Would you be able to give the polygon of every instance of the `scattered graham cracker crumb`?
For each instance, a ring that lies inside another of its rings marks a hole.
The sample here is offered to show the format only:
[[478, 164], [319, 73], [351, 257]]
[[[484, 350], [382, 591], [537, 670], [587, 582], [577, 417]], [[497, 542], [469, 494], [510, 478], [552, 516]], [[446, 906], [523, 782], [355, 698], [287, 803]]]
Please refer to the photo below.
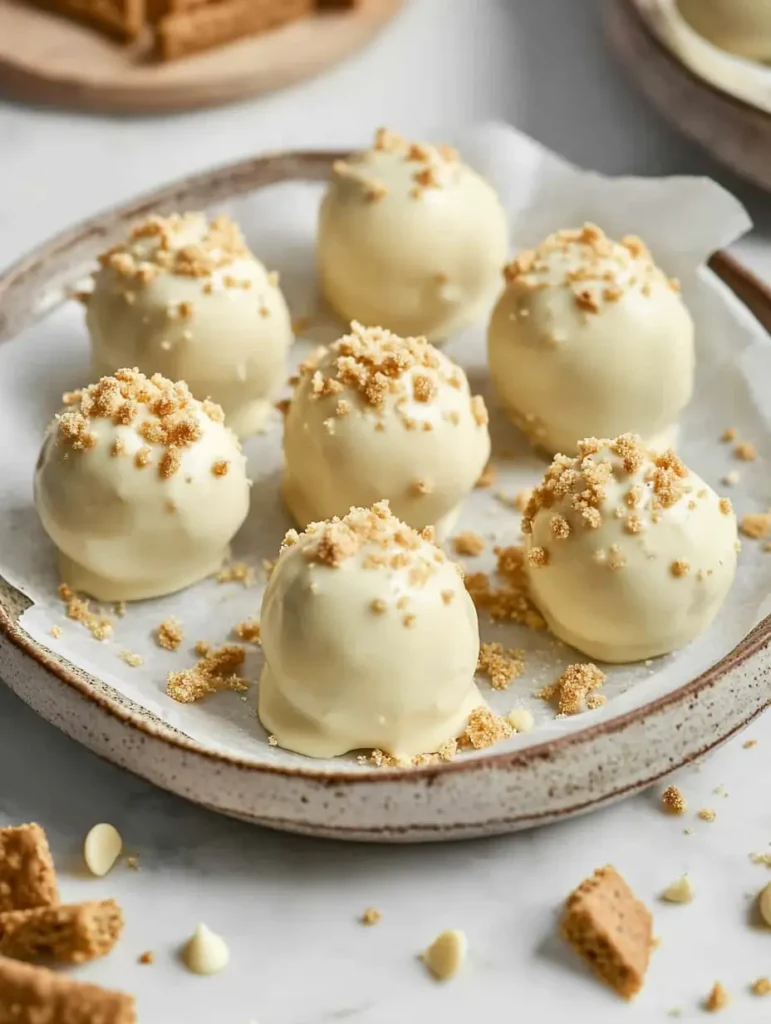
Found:
[[56, 639], [60, 638], [62, 635], [62, 631], [60, 627], [54, 624], [49, 631], [51, 636]]
[[249, 643], [259, 643], [261, 635], [261, 626], [259, 621], [252, 619], [239, 622], [234, 628], [233, 632], [239, 640]]
[[156, 633], [156, 641], [159, 647], [169, 651], [177, 650], [181, 645], [184, 639], [184, 631], [180, 622], [175, 617], [170, 617], [162, 622], [157, 628]]
[[486, 611], [493, 621], [507, 621], [520, 623], [534, 629], [546, 629], [546, 623], [530, 597], [525, 551], [521, 545], [494, 549], [497, 556], [497, 574], [504, 582], [500, 588], [493, 589], [489, 576], [484, 573], [468, 574], [463, 581], [478, 611]]
[[704, 1009], [709, 1012], [717, 1012], [722, 1010], [730, 1003], [730, 997], [728, 993], [719, 981], [716, 980], [704, 1003]]
[[377, 924], [381, 921], [382, 917], [381, 911], [373, 907], [369, 907], [364, 910], [361, 917], [361, 923], [367, 926], [373, 926]]
[[771, 978], [764, 976], [754, 980], [751, 986], [751, 993], [757, 996], [765, 996], [771, 994]]
[[[607, 677], [594, 663], [570, 664], [556, 681], [537, 691], [535, 696], [556, 704], [559, 715], [574, 715], [586, 710], [589, 705], [589, 692], [600, 689]], [[594, 707], [600, 706], [594, 702]]]
[[497, 474], [497, 469], [493, 462], [489, 461], [485, 467], [475, 485], [476, 488], [481, 489], [490, 488], [496, 480]]
[[271, 733], [268, 737], [268, 742], [269, 746], [273, 747], [277, 747], [279, 745], [278, 740], [276, 736]]
[[59, 595], [66, 605], [66, 613], [69, 618], [82, 624], [92, 635], [96, 640], [104, 641], [113, 635], [113, 622], [108, 616], [90, 611], [90, 603], [88, 599], [79, 597], [66, 583], [62, 583], [57, 590]]
[[484, 749], [512, 736], [513, 728], [506, 720], [485, 706], [473, 710], [469, 716], [467, 727], [460, 740], [460, 745], [477, 749]]
[[137, 855], [130, 855], [126, 857], [126, 862], [129, 869], [134, 870], [139, 870], [139, 859]]
[[736, 444], [734, 448], [734, 454], [736, 458], [745, 461], [755, 461], [757, 457], [757, 453], [754, 443], [745, 441]]
[[138, 960], [140, 964], [150, 965], [154, 963], [155, 958], [154, 953], [150, 951], [146, 951], [139, 956]]
[[221, 460], [216, 462], [212, 466], [212, 474], [219, 477], [224, 476], [228, 473], [230, 464], [228, 460]]
[[122, 660], [130, 667], [138, 667], [144, 664], [144, 659], [139, 655], [128, 650], [123, 650], [121, 653]]
[[455, 553], [461, 556], [476, 557], [482, 554], [485, 549], [485, 541], [479, 534], [474, 531], [469, 530], [457, 534], [453, 539], [453, 545]]
[[676, 903], [690, 903], [695, 895], [688, 875], [684, 874], [674, 882], [669, 885], [661, 894], [661, 899], [667, 902]]
[[727, 443], [734, 441], [738, 438], [738, 432], [737, 428], [733, 427], [727, 427], [723, 432], [720, 439], [722, 442]]
[[671, 574], [677, 578], [681, 578], [689, 574], [690, 570], [690, 564], [683, 560], [675, 560], [670, 567]]
[[702, 820], [708, 822], [714, 822], [716, 818], [716, 813], [713, 809], [709, 808], [704, 808], [698, 811], [698, 817]]
[[757, 745], [758, 741], [753, 739], [749, 739], [743, 743], [743, 749], [751, 749]]
[[771, 512], [765, 513], [755, 513], [745, 514], [741, 519], [739, 525], [739, 529], [742, 534], [754, 540], [765, 539], [771, 536]]
[[662, 795], [661, 799], [661, 803], [664, 810], [671, 814], [678, 815], [683, 815], [687, 809], [687, 802], [685, 797], [677, 787], [673, 786], [669, 786]]
[[194, 653], [199, 657], [203, 657], [209, 653], [211, 649], [211, 645], [208, 641], [200, 640], [194, 644]]
[[244, 693], [248, 688], [248, 684], [238, 673], [245, 660], [245, 649], [237, 645], [226, 645], [210, 651], [192, 668], [168, 674], [166, 692], [173, 699], [182, 703], [191, 703], [216, 692], [227, 690]]
[[502, 690], [507, 688], [513, 680], [524, 674], [525, 668], [522, 659], [524, 651], [520, 649], [507, 650], [499, 643], [481, 643], [477, 667], [477, 672], [488, 676], [494, 689]]
[[226, 583], [237, 582], [242, 583], [244, 587], [250, 587], [255, 583], [254, 570], [250, 566], [242, 562], [237, 562], [223, 567], [218, 573], [216, 578], [218, 583]]

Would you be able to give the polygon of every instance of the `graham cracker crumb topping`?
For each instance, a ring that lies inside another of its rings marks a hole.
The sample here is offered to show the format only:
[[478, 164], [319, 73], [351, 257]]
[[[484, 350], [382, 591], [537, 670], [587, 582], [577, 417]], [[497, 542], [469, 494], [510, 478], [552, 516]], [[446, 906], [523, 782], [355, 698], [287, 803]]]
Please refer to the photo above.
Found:
[[166, 650], [171, 651], [177, 650], [181, 645], [184, 639], [184, 631], [180, 622], [175, 617], [170, 617], [159, 625], [156, 632], [156, 639], [158, 646]]
[[745, 514], [741, 519], [739, 525], [740, 532], [751, 539], [763, 539], [771, 537], [771, 512], [765, 513], [755, 513]]
[[[412, 414], [411, 404], [432, 405], [438, 402], [440, 388], [447, 386], [457, 389], [462, 387], [463, 377], [461, 369], [442, 358], [436, 349], [423, 337], [403, 338], [381, 327], [366, 327], [353, 320], [350, 334], [343, 336], [327, 349], [321, 349], [300, 365], [300, 380], [309, 381], [311, 398], [318, 400], [333, 397], [338, 397], [328, 430], [334, 433], [334, 418], [350, 415], [352, 403], [339, 397], [346, 390], [357, 397], [366, 411], [382, 415], [389, 400], [393, 403], [404, 428], [417, 430], [418, 422]], [[472, 396], [469, 401], [469, 414], [476, 424], [481, 427], [487, 423], [487, 411], [481, 396]], [[461, 420], [456, 410], [451, 410], [447, 421], [457, 424]], [[425, 421], [422, 429], [431, 429], [432, 423]]]
[[480, 707], [473, 710], [469, 716], [467, 727], [460, 740], [460, 746], [478, 749], [484, 749], [510, 737], [514, 730], [507, 720], [486, 707]]
[[676, 292], [680, 291], [677, 279], [668, 279], [655, 264], [648, 249], [638, 237], [629, 235], [615, 243], [598, 226], [587, 223], [582, 228], [561, 230], [547, 237], [536, 249], [523, 251], [504, 269], [504, 277], [509, 285], [530, 291], [548, 287], [565, 289], [571, 292], [577, 308], [588, 315], [600, 315], [606, 306], [618, 302], [625, 294], [635, 291], [648, 298], [652, 295], [654, 284], [667, 287]]
[[730, 997], [727, 991], [719, 981], [716, 981], [705, 1000], [704, 1007], [708, 1012], [717, 1012], [722, 1010], [727, 1007], [730, 1001]]
[[[99, 264], [114, 271], [131, 289], [138, 289], [152, 281], [161, 273], [193, 278], [207, 277], [241, 259], [253, 259], [239, 227], [226, 215], [219, 216], [210, 221], [201, 213], [171, 214], [167, 217], [155, 216], [134, 228], [127, 240], [113, 247], [99, 257]], [[244, 285], [230, 275], [230, 283], [224, 280], [225, 287], [238, 287]], [[180, 317], [185, 318], [191, 313], [181, 310]]]
[[546, 625], [542, 615], [531, 600], [525, 551], [521, 545], [494, 549], [497, 556], [497, 575], [503, 581], [501, 587], [493, 587], [489, 576], [484, 573], [469, 574], [464, 578], [465, 586], [478, 611], [486, 611], [493, 621], [507, 621], [520, 623], [534, 629], [545, 629]]
[[[98, 442], [93, 428], [98, 420], [107, 420], [117, 426], [133, 426], [137, 434], [146, 442], [136, 453], [134, 463], [138, 469], [146, 468], [152, 462], [152, 451], [149, 445], [156, 445], [166, 448], [158, 463], [160, 475], [167, 478], [179, 470], [182, 451], [196, 443], [202, 435], [200, 411], [211, 420], [221, 422], [224, 416], [220, 407], [210, 402], [198, 403], [191, 394], [186, 383], [181, 381], [174, 383], [155, 373], [150, 379], [135, 368], [118, 370], [112, 377], [105, 377], [79, 392], [79, 401], [71, 401], [67, 411], [57, 416], [55, 421], [58, 439], [64, 448], [78, 452], [93, 448]], [[115, 439], [111, 449], [112, 456], [120, 455], [125, 447], [121, 439]]]
[[216, 692], [227, 690], [243, 693], [248, 689], [248, 683], [239, 675], [245, 659], [245, 651], [243, 647], [230, 644], [208, 651], [191, 669], [168, 673], [166, 692], [173, 699], [181, 703], [190, 703]]
[[521, 649], [507, 650], [499, 643], [481, 643], [477, 667], [478, 672], [488, 676], [494, 689], [502, 690], [507, 688], [513, 680], [524, 674], [525, 668], [523, 658], [525, 652]]
[[373, 926], [379, 923], [382, 918], [382, 913], [376, 908], [370, 907], [365, 909], [361, 917], [361, 923], [367, 926]]
[[385, 128], [380, 128], [376, 133], [373, 149], [335, 162], [333, 172], [337, 179], [349, 183], [361, 196], [365, 202], [376, 202], [386, 197], [390, 192], [383, 182], [378, 179], [373, 165], [382, 153], [410, 165], [410, 195], [418, 200], [426, 189], [438, 189], [447, 187], [453, 179], [459, 165], [458, 153], [452, 147], [410, 142], [400, 135]]
[[607, 677], [597, 666], [592, 663], [570, 665], [555, 682], [537, 691], [535, 696], [556, 704], [559, 715], [575, 715], [599, 705], [594, 701], [590, 702], [589, 694], [602, 686]]
[[461, 556], [476, 557], [482, 554], [485, 548], [485, 541], [477, 532], [468, 530], [456, 535], [453, 539], [453, 546], [456, 553]]
[[112, 618], [100, 612], [91, 611], [90, 601], [77, 595], [66, 583], [62, 583], [58, 589], [59, 596], [65, 603], [67, 617], [80, 623], [90, 632], [94, 639], [102, 641], [108, 639], [112, 636], [114, 628]]
[[664, 810], [671, 814], [682, 815], [686, 813], [687, 809], [687, 802], [685, 797], [677, 787], [673, 786], [669, 786], [662, 795], [661, 800], [662, 806]]
[[[338, 568], [351, 558], [361, 556], [363, 568], [374, 571], [407, 570], [410, 584], [421, 589], [447, 560], [443, 552], [433, 544], [433, 530], [429, 528], [419, 532], [407, 526], [392, 514], [387, 500], [375, 504], [371, 509], [353, 507], [345, 517], [310, 524], [302, 534], [292, 529], [287, 534], [281, 548], [282, 554], [302, 541], [304, 557], [310, 562], [332, 568]], [[407, 614], [403, 620], [405, 627], [414, 625], [415, 617]], [[381, 611], [380, 606], [373, 603], [373, 611]]]

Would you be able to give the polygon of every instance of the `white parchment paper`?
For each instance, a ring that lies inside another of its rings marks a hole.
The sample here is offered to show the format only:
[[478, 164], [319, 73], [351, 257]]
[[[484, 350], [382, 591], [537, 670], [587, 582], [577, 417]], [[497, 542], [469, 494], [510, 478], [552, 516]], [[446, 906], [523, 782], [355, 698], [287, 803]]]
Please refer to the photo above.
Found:
[[[248, 695], [221, 694], [192, 705], [178, 705], [164, 694], [167, 672], [192, 665], [194, 641], [227, 642], [237, 621], [258, 616], [264, 580], [263, 560], [274, 558], [289, 523], [279, 497], [281, 426], [278, 413], [266, 434], [246, 442], [253, 485], [251, 515], [234, 543], [233, 558], [253, 565], [258, 581], [254, 586], [208, 580], [173, 597], [130, 605], [110, 641], [96, 642], [82, 626], [67, 619], [58, 596], [54, 551], [38, 523], [32, 501], [33, 468], [46, 424], [59, 407], [61, 394], [90, 380], [88, 346], [81, 307], [69, 302], [27, 333], [0, 348], [0, 480], [0, 573], [33, 601], [21, 622], [31, 637], [113, 687], [118, 693], [209, 748], [258, 762], [309, 764], [308, 759], [270, 747], [256, 717], [256, 685], [261, 665], [260, 648], [250, 648], [246, 669], [252, 684]], [[681, 452], [689, 465], [721, 492], [730, 494], [738, 513], [767, 510], [771, 493], [768, 468], [771, 464], [771, 340], [747, 310], [703, 265], [710, 253], [735, 239], [750, 227], [740, 204], [715, 183], [700, 178], [612, 179], [579, 171], [505, 125], [485, 125], [458, 139], [464, 156], [495, 183], [511, 217], [514, 248], [535, 244], [549, 231], [593, 220], [613, 236], [640, 233], [668, 273], [679, 277], [697, 326], [698, 366], [695, 397], [683, 423]], [[626, 711], [684, 684], [728, 653], [770, 609], [771, 557], [757, 542], [744, 541], [737, 580], [726, 606], [710, 632], [683, 652], [643, 665], [609, 669], [606, 708], [560, 721], [532, 692], [580, 657], [549, 637], [517, 626], [480, 622], [482, 637], [526, 649], [527, 674], [501, 694], [481, 680], [482, 689], [499, 712], [526, 705], [537, 714], [538, 729], [507, 742], [521, 746]], [[319, 314], [313, 271], [314, 228], [321, 187], [296, 183], [273, 187], [224, 206], [242, 225], [253, 249], [269, 267], [278, 269], [294, 315], [314, 314], [314, 325], [294, 353], [299, 361], [312, 345], [334, 339], [343, 326]], [[519, 542], [519, 516], [499, 498], [536, 483], [546, 467], [498, 410], [486, 372], [484, 322], [452, 339], [447, 348], [488, 402], [498, 478], [492, 490], [475, 490], [464, 508], [458, 529], [475, 529], [489, 539], [487, 555], [467, 561], [470, 572], [493, 567], [492, 545]], [[178, 652], [170, 653], [155, 646], [153, 630], [172, 614], [182, 621], [187, 638]], [[718, 437], [729, 424], [757, 446], [758, 461], [739, 464]], [[123, 650], [142, 655], [144, 665], [131, 669], [121, 658]], [[727, 490], [720, 482], [728, 471], [740, 470], [740, 484]], [[331, 771], [357, 765], [351, 756], [324, 765]], [[51, 626], [62, 629], [60, 638], [51, 637]]]

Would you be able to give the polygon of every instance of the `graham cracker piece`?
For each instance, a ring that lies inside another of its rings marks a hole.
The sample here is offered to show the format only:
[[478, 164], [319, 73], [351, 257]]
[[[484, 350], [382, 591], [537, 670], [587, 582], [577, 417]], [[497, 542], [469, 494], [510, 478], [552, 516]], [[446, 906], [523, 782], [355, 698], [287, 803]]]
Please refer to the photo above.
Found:
[[567, 901], [561, 927], [564, 938], [587, 963], [597, 975], [625, 999], [631, 999], [642, 987], [650, 956], [652, 933], [652, 917], [646, 906], [638, 901], [625, 881], [610, 865], [597, 870], [570, 895]]
[[45, 833], [39, 825], [32, 823], [20, 826], [0, 829], [0, 912], [50, 906], [58, 903], [58, 889], [54, 865]]
[[16, 911], [0, 914], [0, 955], [22, 960], [45, 958], [68, 963], [83, 963], [110, 953], [123, 928], [123, 913], [116, 901], [109, 899], [102, 901]]
[[220, 0], [216, 3], [209, 3], [172, 13], [162, 18], [158, 24], [157, 35], [158, 52], [163, 60], [172, 60], [249, 36], [259, 34], [291, 21], [311, 14], [315, 9], [315, 0]]
[[32, 0], [37, 6], [74, 19], [85, 22], [120, 39], [131, 40], [137, 37], [143, 30], [146, 19], [145, 0]]
[[58, 974], [45, 968], [32, 966], [0, 957], [0, 1024], [136, 1024], [137, 1020], [134, 997], [103, 989], [96, 986], [79, 982], [66, 975]]

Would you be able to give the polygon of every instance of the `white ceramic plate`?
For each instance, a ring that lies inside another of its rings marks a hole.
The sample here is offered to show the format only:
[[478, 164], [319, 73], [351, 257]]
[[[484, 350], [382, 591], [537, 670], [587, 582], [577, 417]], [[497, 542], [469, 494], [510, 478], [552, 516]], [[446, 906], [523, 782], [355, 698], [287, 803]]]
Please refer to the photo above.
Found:
[[[611, 702], [605, 713], [587, 715], [566, 728], [518, 738], [503, 749], [482, 752], [444, 766], [402, 771], [361, 768], [355, 760], [321, 764], [274, 750], [244, 757], [187, 735], [31, 638], [18, 622], [29, 602], [20, 591], [0, 583], [0, 674], [16, 693], [48, 720], [101, 755], [170, 790], [226, 814], [287, 830], [346, 839], [385, 841], [421, 841], [470, 837], [524, 828], [588, 810], [642, 788], [722, 742], [767, 706], [771, 692], [771, 619], [765, 619], [732, 652], [674, 689], [650, 684]], [[57, 309], [97, 254], [139, 217], [155, 212], [208, 207], [283, 181], [324, 181], [337, 154], [282, 154], [228, 167], [177, 184], [81, 225], [46, 244], [0, 278], [0, 342], [20, 335]], [[726, 256], [717, 255], [712, 266], [768, 324], [771, 319], [771, 294]]]

